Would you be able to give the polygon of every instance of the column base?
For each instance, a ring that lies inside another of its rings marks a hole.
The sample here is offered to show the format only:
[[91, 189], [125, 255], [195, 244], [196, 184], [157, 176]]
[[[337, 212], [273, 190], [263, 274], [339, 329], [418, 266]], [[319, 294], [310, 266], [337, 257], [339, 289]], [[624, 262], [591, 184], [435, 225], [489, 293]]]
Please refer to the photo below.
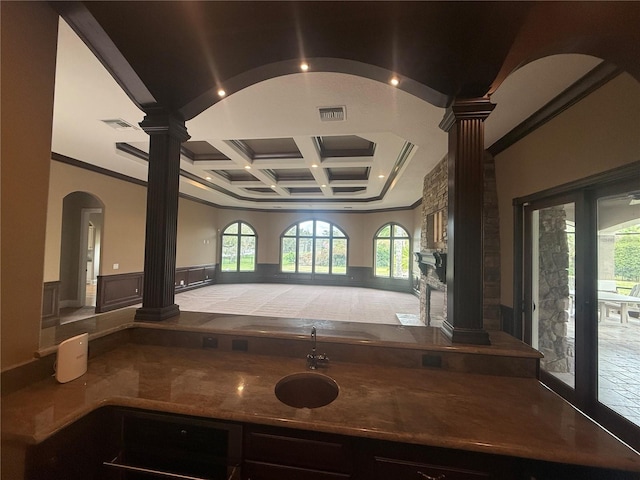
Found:
[[135, 320], [148, 321], [160, 321], [176, 316], [180, 314], [179, 306], [176, 304], [165, 307], [143, 307], [136, 310], [135, 316]]
[[456, 327], [452, 325], [446, 320], [442, 324], [441, 329], [442, 333], [453, 343], [457, 343], [479, 345], [491, 345], [488, 332], [483, 329], [472, 329]]

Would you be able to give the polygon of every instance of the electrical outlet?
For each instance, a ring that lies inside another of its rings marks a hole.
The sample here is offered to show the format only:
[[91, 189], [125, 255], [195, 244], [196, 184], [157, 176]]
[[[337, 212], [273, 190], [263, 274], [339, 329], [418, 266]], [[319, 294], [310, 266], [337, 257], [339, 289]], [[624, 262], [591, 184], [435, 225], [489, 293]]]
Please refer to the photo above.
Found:
[[423, 354], [422, 357], [422, 366], [425, 367], [434, 367], [441, 368], [442, 366], [442, 357], [438, 355]]
[[119, 265], [118, 263], [114, 263], [113, 266], [113, 270], [117, 270], [119, 269]]
[[232, 341], [232, 350], [235, 351], [242, 351], [247, 352], [248, 350], [248, 340], [242, 339], [235, 339], [233, 340]]

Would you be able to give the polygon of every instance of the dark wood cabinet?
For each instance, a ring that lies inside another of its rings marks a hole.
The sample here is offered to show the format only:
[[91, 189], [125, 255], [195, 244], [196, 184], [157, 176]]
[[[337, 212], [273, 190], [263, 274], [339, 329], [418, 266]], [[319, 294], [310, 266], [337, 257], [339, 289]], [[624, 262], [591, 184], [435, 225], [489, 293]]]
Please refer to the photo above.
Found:
[[242, 443], [242, 426], [239, 424], [185, 416], [155, 413], [136, 410], [118, 409], [117, 420], [119, 435], [116, 455], [103, 465], [110, 473], [110, 478], [121, 480], [130, 480], [180, 478], [211, 480], [239, 480]]
[[115, 420], [115, 412], [109, 408], [101, 408], [89, 414], [61, 430], [44, 441], [29, 448], [26, 453], [25, 478], [29, 480], [102, 480], [107, 478], [102, 466], [103, 462], [114, 455], [117, 449], [117, 430], [113, 428]]
[[245, 426], [243, 476], [245, 480], [291, 480], [303, 478], [307, 480], [328, 480], [351, 479], [357, 463], [357, 458], [354, 439], [350, 437], [289, 429], [252, 426]]
[[410, 444], [286, 428], [237, 423], [180, 415], [158, 413], [125, 408], [103, 407], [71, 424], [44, 441], [27, 449], [25, 471], [26, 480], [118, 480], [195, 478], [214, 480], [412, 480], [640, 480], [640, 474], [459, 450]]

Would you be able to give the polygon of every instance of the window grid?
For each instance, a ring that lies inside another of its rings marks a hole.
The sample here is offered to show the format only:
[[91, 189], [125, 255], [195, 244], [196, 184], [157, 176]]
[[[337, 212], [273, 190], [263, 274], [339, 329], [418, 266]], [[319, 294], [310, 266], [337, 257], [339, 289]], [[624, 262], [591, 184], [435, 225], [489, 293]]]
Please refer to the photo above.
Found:
[[410, 273], [409, 268], [410, 238], [407, 232], [402, 226], [393, 223], [389, 223], [384, 225], [379, 229], [374, 238], [374, 276], [381, 277], [401, 279], [408, 279]]
[[[315, 273], [335, 275], [341, 275], [346, 274], [347, 239], [343, 232], [332, 223], [316, 220], [300, 222], [294, 226], [288, 228], [281, 238], [281, 271], [295, 273]], [[338, 266], [334, 254], [337, 241], [345, 241], [344, 272], [335, 272]], [[328, 271], [318, 271], [320, 262], [318, 257], [326, 248], [327, 256], [326, 265], [320, 265], [320, 269], [325, 267]], [[310, 262], [300, 263], [304, 258], [308, 258]], [[318, 228], [326, 225], [325, 229], [320, 232]], [[295, 259], [291, 260], [292, 253]], [[321, 246], [326, 242], [326, 247]]]
[[225, 272], [251, 272], [255, 271], [256, 259], [256, 241], [257, 237], [253, 228], [247, 224], [241, 221], [237, 221], [226, 227], [223, 233], [221, 250], [221, 269]]

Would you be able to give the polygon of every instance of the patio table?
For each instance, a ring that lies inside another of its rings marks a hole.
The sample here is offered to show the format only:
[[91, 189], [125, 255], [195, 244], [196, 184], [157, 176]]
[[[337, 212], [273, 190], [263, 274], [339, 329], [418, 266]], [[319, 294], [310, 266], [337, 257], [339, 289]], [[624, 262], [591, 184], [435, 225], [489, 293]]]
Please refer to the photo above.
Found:
[[609, 309], [614, 308], [619, 308], [620, 312], [620, 323], [628, 322], [629, 318], [629, 305], [640, 305], [640, 297], [626, 295], [605, 291], [598, 291], [598, 299], [600, 314], [600, 320], [608, 316]]

